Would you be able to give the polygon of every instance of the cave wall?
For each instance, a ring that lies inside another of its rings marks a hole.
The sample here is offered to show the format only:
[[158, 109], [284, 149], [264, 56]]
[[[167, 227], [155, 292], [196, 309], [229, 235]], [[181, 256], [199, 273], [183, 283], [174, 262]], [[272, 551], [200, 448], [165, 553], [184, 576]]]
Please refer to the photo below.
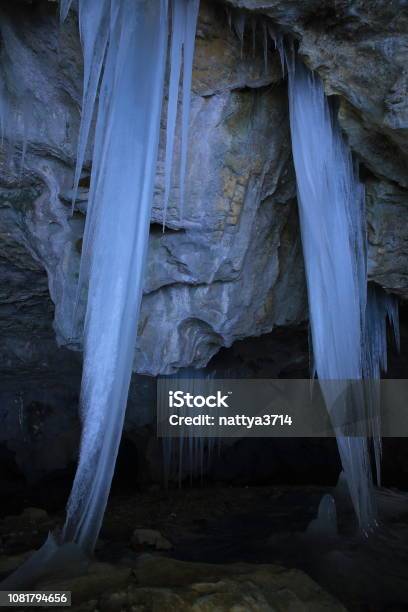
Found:
[[[243, 47], [230, 25], [225, 4], [208, 0], [201, 3], [195, 54], [185, 215], [181, 221], [177, 202], [178, 178], [175, 172], [164, 234], [162, 224], [164, 137], [160, 149], [149, 248], [149, 260], [135, 358], [135, 371], [148, 374], [171, 373], [184, 366], [203, 367], [220, 348], [246, 337], [268, 333], [277, 325], [294, 325], [306, 319], [307, 311], [288, 123], [287, 94], [277, 53], [270, 47], [267, 67], [263, 59], [262, 32], [258, 22], [254, 49], [250, 34], [252, 17], [266, 18], [299, 41], [300, 52], [309, 66], [321, 74], [328, 94], [336, 96], [341, 124], [361, 166], [366, 189], [370, 278], [404, 298], [408, 296], [407, 258], [407, 142], [406, 71], [407, 17], [404, 3], [285, 1], [231, 0], [228, 4], [246, 8], [247, 34]], [[80, 349], [82, 339], [72, 334], [72, 315], [89, 186], [90, 152], [73, 214], [70, 207], [72, 179], [80, 114], [82, 62], [75, 12], [61, 28], [58, 22], [56, 3], [43, 0], [30, 3], [2, 4], [0, 65], [4, 96], [10, 96], [17, 111], [10, 121], [14, 149], [4, 148], [0, 171], [0, 256], [3, 291], [0, 295], [0, 329], [5, 333], [0, 356], [0, 366], [8, 370], [55, 361], [56, 344]], [[27, 149], [21, 165], [22, 147]]]
[[[175, 174], [164, 234], [161, 229], [162, 219], [164, 137], [161, 142], [152, 218], [148, 265], [135, 359], [135, 371], [153, 375], [173, 372], [185, 366], [203, 367], [222, 346], [230, 346], [237, 339], [269, 332], [276, 325], [289, 325], [306, 319], [304, 276], [297, 217], [294, 179], [290, 148], [286, 89], [276, 54], [272, 55], [266, 72], [260, 45], [254, 56], [241, 58], [240, 42], [228, 26], [224, 8], [203, 1], [198, 28], [191, 115], [189, 159], [185, 214], [181, 221], [177, 202], [178, 186]], [[38, 282], [44, 294], [45, 270], [54, 311], [53, 325], [58, 344], [80, 349], [81, 338], [72, 337], [72, 318], [88, 192], [89, 158], [72, 216], [70, 202], [80, 107], [82, 65], [75, 12], [61, 28], [58, 22], [54, 3], [42, 2], [3, 9], [1, 64], [7, 91], [11, 91], [17, 109], [14, 163], [6, 160], [2, 180], [0, 230], [38, 273]], [[18, 349], [16, 325], [20, 325], [18, 314], [8, 318], [10, 361]], [[44, 337], [37, 312], [27, 303], [27, 316], [38, 337]], [[15, 280], [15, 289], [7, 299], [14, 304], [21, 302], [24, 281]], [[27, 133], [27, 148], [22, 169], [20, 162], [24, 129]], [[52, 307], [45, 324], [49, 333]], [[51, 305], [45, 292], [44, 303]]]
[[[165, 107], [151, 225], [148, 266], [135, 357], [135, 372], [151, 375], [168, 374], [186, 367], [203, 367], [222, 349], [242, 339], [267, 334], [276, 328], [291, 328], [307, 321], [307, 305], [288, 121], [287, 91], [278, 53], [270, 46], [265, 66], [261, 23], [264, 18], [296, 41], [304, 61], [322, 77], [327, 94], [334, 97], [342, 127], [358, 162], [366, 190], [369, 279], [404, 299], [408, 298], [408, 142], [407, 77], [408, 15], [404, 0], [383, 3], [359, 0], [202, 0], [196, 39], [185, 212], [181, 221], [178, 206], [178, 178], [175, 170], [164, 234], [162, 228]], [[0, 0], [0, 100], [12, 101], [14, 112], [7, 117], [6, 136], [0, 158], [0, 416], [3, 426], [0, 438], [17, 457], [20, 470], [35, 475], [49, 470], [47, 450], [58, 432], [69, 431], [55, 452], [60, 467], [74, 460], [78, 442], [77, 395], [79, 387], [81, 338], [73, 333], [72, 318], [87, 203], [92, 141], [74, 208], [71, 215], [72, 184], [82, 95], [82, 58], [75, 11], [61, 27], [55, 2], [44, 0], [10, 2]], [[141, 377], [132, 387], [128, 428], [147, 423], [146, 407], [151, 400], [152, 386]], [[245, 12], [247, 27], [243, 45], [229, 24], [238, 8]], [[255, 26], [255, 46], [252, 40], [252, 22]], [[299, 358], [294, 347], [293, 364]]]
[[408, 298], [408, 235], [407, 228], [408, 200], [408, 78], [407, 65], [408, 25], [408, 7], [405, 0], [391, 0], [387, 3], [368, 0], [226, 0], [231, 7], [247, 10], [249, 14], [266, 15], [280, 26], [281, 31], [294, 38], [299, 46], [299, 52], [309, 68], [316, 71], [323, 80], [327, 95], [335, 97], [341, 126], [360, 166], [366, 189], [368, 243], [368, 273], [370, 279], [404, 299]]

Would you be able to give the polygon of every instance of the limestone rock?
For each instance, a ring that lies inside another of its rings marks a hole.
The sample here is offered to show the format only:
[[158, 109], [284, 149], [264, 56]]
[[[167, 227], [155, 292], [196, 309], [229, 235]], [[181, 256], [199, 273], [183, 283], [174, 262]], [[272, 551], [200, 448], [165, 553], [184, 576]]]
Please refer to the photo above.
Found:
[[[245, 8], [249, 27], [253, 18], [267, 19], [299, 41], [300, 54], [322, 77], [328, 94], [337, 96], [340, 122], [365, 174], [369, 228], [369, 278], [404, 298], [408, 296], [406, 252], [407, 232], [406, 216], [408, 163], [406, 87], [407, 10], [402, 0], [374, 4], [366, 0], [343, 1], [297, 0], [202, 0], [196, 41], [185, 214], [182, 220], [178, 208], [178, 178], [175, 170], [164, 235], [162, 231], [164, 128], [160, 148], [149, 248], [149, 258], [134, 366], [137, 372], [152, 375], [175, 372], [182, 367], [204, 367], [217, 351], [239, 339], [268, 333], [277, 325], [291, 325], [306, 319], [306, 297], [289, 135], [286, 85], [282, 79], [278, 54], [271, 49], [266, 67], [259, 32], [253, 50], [249, 28], [244, 50], [228, 23], [226, 6]], [[0, 330], [2, 334], [0, 369], [10, 375], [21, 369], [47, 374], [74, 369], [74, 357], [54, 344], [81, 349], [81, 337], [73, 333], [72, 319], [87, 203], [90, 165], [89, 152], [75, 208], [71, 216], [72, 179], [80, 114], [82, 61], [75, 14], [60, 28], [54, 2], [39, 0], [2, 8], [0, 70], [3, 82], [18, 109], [13, 160], [4, 155], [0, 162]], [[30, 110], [24, 166], [20, 169], [23, 144], [22, 120], [28, 103]], [[79, 362], [76, 372], [71, 388], [78, 388]], [[179, 151], [177, 140], [175, 168]]]
[[[222, 346], [230, 346], [236, 339], [268, 333], [274, 326], [294, 323], [306, 317], [304, 277], [297, 218], [294, 182], [289, 139], [286, 87], [282, 83], [277, 52], [265, 68], [261, 46], [256, 47], [254, 57], [241, 57], [240, 42], [229, 27], [224, 7], [203, 1], [199, 20], [194, 73], [185, 215], [181, 221], [177, 200], [179, 187], [175, 173], [164, 235], [161, 230], [163, 219], [162, 205], [164, 142], [161, 142], [149, 247], [149, 259], [134, 370], [148, 374], [170, 373], [187, 366], [203, 367]], [[51, 326], [52, 316], [58, 344], [81, 349], [81, 337], [73, 335], [72, 313], [75, 296], [87, 201], [88, 159], [73, 217], [71, 213], [72, 179], [79, 120], [82, 74], [81, 52], [74, 13], [63, 27], [59, 25], [54, 4], [38, 0], [28, 18], [26, 5], [6, 12], [2, 21], [3, 46], [0, 61], [8, 89], [12, 90], [13, 78], [20, 78], [15, 104], [22, 110], [26, 97], [32, 108], [23, 172], [18, 167], [23, 133], [17, 128], [15, 164], [6, 164], [0, 201], [4, 203], [0, 213], [0, 231], [4, 236], [9, 259], [5, 274], [14, 275], [14, 290], [6, 296], [9, 307], [4, 322], [0, 310], [0, 325], [8, 326], [12, 307], [15, 313], [3, 360], [15, 364], [17, 350], [28, 365], [36, 360], [23, 345], [24, 332], [15, 333], [21, 317], [17, 309], [28, 290], [41, 292], [48, 309], [46, 320], [31, 307], [26, 325], [37, 330], [41, 322], [50, 341], [42, 344], [41, 362], [50, 362], [56, 353]], [[27, 262], [33, 273], [14, 271], [19, 260]], [[52, 301], [47, 300], [45, 269]], [[15, 256], [7, 246], [13, 245]]]
[[[404, 247], [408, 237], [408, 223], [390, 223], [390, 212], [385, 210], [385, 192], [397, 190], [399, 206], [392, 208], [400, 222], [406, 212], [408, 197], [408, 163], [407, 82], [408, 9], [405, 0], [394, 0], [386, 3], [367, 0], [306, 0], [227, 0], [228, 5], [268, 17], [284, 32], [298, 41], [300, 54], [311, 69], [317, 71], [323, 80], [327, 94], [337, 98], [339, 120], [349, 143], [361, 165], [378, 181], [385, 181], [384, 187], [374, 190], [368, 181], [367, 207], [369, 219], [378, 213], [382, 219], [377, 222], [382, 227], [381, 236], [387, 244], [377, 244], [377, 250], [370, 247], [370, 278], [389, 290], [407, 299], [408, 295], [407, 276], [407, 265]], [[388, 257], [385, 264], [383, 250], [389, 253], [389, 245], [394, 242], [393, 265]], [[401, 253], [397, 245], [403, 246]]]
[[407, 298], [408, 276], [408, 234], [406, 230], [408, 215], [408, 200], [406, 191], [394, 183], [388, 181], [371, 179], [366, 184], [368, 241], [369, 246], [368, 255], [368, 275], [386, 289], [403, 297]]

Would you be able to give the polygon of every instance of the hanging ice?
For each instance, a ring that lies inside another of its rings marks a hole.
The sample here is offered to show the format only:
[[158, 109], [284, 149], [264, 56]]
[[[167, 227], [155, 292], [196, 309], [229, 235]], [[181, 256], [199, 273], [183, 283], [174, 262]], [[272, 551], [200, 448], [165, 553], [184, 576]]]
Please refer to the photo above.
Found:
[[181, 133], [180, 178], [180, 188], [179, 205], [181, 218], [184, 210], [184, 190], [187, 161], [188, 127], [189, 123], [192, 72], [196, 27], [199, 5], [199, 0], [177, 0], [172, 3], [172, 28], [170, 54], [170, 71], [168, 101], [167, 118], [165, 172], [165, 186], [163, 224], [164, 229], [171, 185], [171, 176], [173, 164], [174, 145], [181, 73], [181, 68], [183, 64], [182, 105], [181, 120]]
[[64, 21], [67, 15], [71, 5], [72, 4], [72, 0], [60, 0], [60, 10], [61, 20]]
[[[398, 345], [398, 306], [394, 298], [370, 289], [367, 295], [366, 236], [364, 228], [364, 190], [358, 179], [350, 152], [330, 111], [320, 79], [312, 73], [296, 58], [293, 43], [286, 54], [282, 33], [267, 19], [262, 19], [265, 70], [267, 67], [269, 38], [273, 41], [281, 60], [283, 77], [288, 64], [290, 120], [293, 152], [298, 189], [301, 229], [309, 298], [312, 343], [315, 363], [313, 372], [320, 377], [327, 405], [334, 422], [342, 422], [352, 403], [354, 418], [363, 420], [366, 424], [365, 436], [360, 438], [344, 437], [341, 427], [337, 431], [338, 445], [350, 492], [361, 525], [365, 530], [376, 521], [372, 493], [372, 475], [369, 457], [369, 445], [372, 440], [378, 481], [380, 484], [380, 464], [381, 446], [378, 381], [381, 370], [386, 370], [386, 318], [392, 323]], [[243, 29], [236, 26], [245, 22], [245, 13], [239, 11], [232, 14], [236, 32], [243, 46]], [[362, 385], [352, 385], [348, 381], [363, 378], [371, 379]]]
[[[221, 438], [207, 437], [201, 434], [201, 427], [197, 425], [194, 428], [182, 425], [180, 429], [180, 434], [178, 438], [167, 437], [162, 439], [164, 481], [166, 488], [171, 478], [177, 478], [179, 487], [181, 487], [184, 478], [188, 476], [192, 485], [193, 478], [200, 477], [202, 481], [206, 471], [210, 468], [216, 443], [220, 451]], [[163, 410], [166, 421], [174, 411], [168, 403], [168, 393], [174, 389], [174, 378], [178, 380], [178, 388], [192, 395], [210, 395], [216, 392], [216, 372], [207, 373], [193, 368], [181, 369], [177, 375], [172, 375], [169, 379], [163, 376], [158, 392], [157, 404], [159, 411]], [[197, 413], [194, 407], [184, 406], [183, 411], [186, 416], [194, 417]], [[212, 408], [207, 414], [217, 417], [217, 409]], [[203, 407], [201, 413], [205, 413], [207, 408]]]
[[[85, 550], [92, 551], [99, 531], [107, 501], [121, 435], [131, 374], [142, 290], [158, 145], [167, 38], [167, 6], [164, 0], [104, 2], [96, 3], [92, 0], [81, 0], [79, 5], [81, 32], [85, 64], [84, 109], [81, 148], [82, 153], [96, 94], [94, 71], [100, 71], [108, 27], [109, 38], [99, 97], [90, 192], [81, 266], [80, 283], [88, 289], [84, 337], [84, 358], [81, 400], [83, 426], [79, 462], [67, 510], [64, 540], [77, 542]], [[101, 26], [104, 19], [110, 19], [105, 28]]]
[[[81, 123], [78, 141], [77, 161], [74, 182], [73, 207], [75, 202], [81, 172], [84, 162], [94, 108], [109, 36], [110, 30], [110, 3], [105, 1], [99, 2], [92, 0], [81, 0], [79, 7], [79, 25], [81, 42], [83, 47], [84, 66]], [[64, 2], [61, 2], [61, 17], [64, 18], [69, 7], [64, 7]]]
[[370, 284], [367, 288], [367, 299], [364, 336], [364, 344], [363, 375], [366, 380], [364, 387], [369, 398], [368, 409], [368, 421], [371, 427], [369, 433], [372, 438], [376, 471], [377, 484], [381, 485], [381, 471], [380, 467], [381, 453], [381, 426], [380, 403], [380, 381], [381, 371], [386, 372], [387, 368], [387, 320], [393, 329], [395, 346], [399, 349], [399, 323], [398, 302], [396, 297], [387, 294], [379, 287]]
[[399, 324], [398, 301], [394, 296], [388, 294], [380, 288], [371, 284], [368, 286], [367, 297], [366, 322], [365, 330], [366, 334], [365, 343], [365, 370], [364, 374], [366, 378], [380, 378], [381, 371], [387, 371], [387, 319], [393, 330], [395, 344], [398, 350], [400, 345], [399, 330]]
[[[78, 184], [97, 96], [99, 90], [89, 201], [83, 245], [78, 294], [83, 290], [88, 294], [84, 333], [84, 359], [81, 398], [83, 428], [78, 466], [68, 505], [62, 541], [50, 537], [32, 557], [2, 583], [7, 589], [32, 585], [39, 576], [44, 576], [54, 564], [76, 563], [93, 550], [106, 507], [120, 441], [130, 382], [141, 298], [158, 148], [168, 34], [168, 0], [79, 0], [79, 19], [84, 56], [84, 87], [82, 119], [75, 184]], [[191, 68], [198, 0], [172, 0], [185, 10], [185, 26], [190, 29], [185, 50], [183, 87], [189, 87], [192, 77], [185, 73]], [[184, 92], [184, 142], [186, 138], [189, 95]], [[61, 17], [65, 18], [72, 0], [61, 0]], [[4, 120], [4, 109], [0, 98], [0, 121]]]
[[[289, 90], [291, 135], [297, 182], [301, 230], [308, 290], [311, 332], [316, 373], [321, 381], [328, 409], [333, 418], [339, 415], [333, 413], [342, 409], [337, 398], [343, 395], [349, 380], [361, 379], [364, 374], [379, 376], [381, 363], [384, 367], [385, 344], [384, 320], [387, 310], [369, 308], [367, 336], [378, 340], [368, 342], [365, 327], [367, 279], [365, 257], [365, 233], [363, 229], [364, 193], [357, 177], [350, 152], [330, 111], [321, 81], [293, 56], [289, 56]], [[377, 467], [379, 471], [379, 414], [370, 414], [366, 437], [346, 437], [337, 431], [338, 446], [350, 493], [362, 528], [367, 529], [374, 523], [376, 514], [372, 492], [372, 479], [367, 438], [375, 436], [377, 441], [375, 445]], [[362, 411], [360, 417], [365, 419], [364, 398], [354, 397], [355, 405]], [[370, 408], [375, 412], [375, 402]]]
[[[79, 0], [79, 20], [84, 57], [84, 86], [82, 118], [75, 183], [77, 187], [84, 158], [98, 87], [99, 95], [89, 201], [83, 245], [78, 295], [88, 294], [84, 333], [84, 360], [81, 399], [83, 428], [79, 462], [67, 510], [64, 540], [77, 542], [85, 550], [92, 551], [99, 531], [108, 497], [121, 435], [131, 375], [142, 289], [158, 146], [168, 32], [167, 0]], [[191, 71], [198, 6], [198, 0], [173, 0], [173, 42], [181, 37], [176, 14], [184, 29], [183, 109], [181, 177], [184, 181]], [[173, 77], [169, 106], [177, 105], [179, 69], [173, 53], [172, 58], [176, 63], [177, 88]]]

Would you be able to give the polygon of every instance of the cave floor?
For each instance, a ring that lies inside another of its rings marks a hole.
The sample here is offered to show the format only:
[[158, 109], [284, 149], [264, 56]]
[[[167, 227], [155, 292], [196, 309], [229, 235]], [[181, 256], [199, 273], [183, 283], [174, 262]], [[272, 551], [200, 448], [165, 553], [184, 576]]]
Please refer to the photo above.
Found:
[[[136, 564], [142, 553], [192, 562], [216, 564], [244, 563], [259, 564], [275, 564], [303, 570], [328, 592], [335, 596], [348, 610], [362, 612], [393, 612], [408, 610], [408, 496], [387, 491], [379, 494], [378, 501], [384, 520], [379, 528], [368, 537], [355, 535], [352, 514], [347, 507], [338, 506], [340, 536], [320, 537], [306, 532], [307, 526], [316, 515], [320, 499], [330, 489], [321, 487], [245, 487], [207, 486], [164, 490], [157, 486], [136, 492], [116, 493], [111, 497], [95, 556], [99, 561], [130, 567]], [[4, 517], [0, 522], [1, 553], [4, 564], [0, 571], [6, 573], [4, 561], [22, 558], [25, 552], [40, 547], [49, 531], [61, 524], [63, 514], [50, 515], [38, 509], [26, 509], [21, 515]], [[131, 537], [136, 529], [155, 529], [172, 545], [168, 551], [165, 546], [142, 544]]]

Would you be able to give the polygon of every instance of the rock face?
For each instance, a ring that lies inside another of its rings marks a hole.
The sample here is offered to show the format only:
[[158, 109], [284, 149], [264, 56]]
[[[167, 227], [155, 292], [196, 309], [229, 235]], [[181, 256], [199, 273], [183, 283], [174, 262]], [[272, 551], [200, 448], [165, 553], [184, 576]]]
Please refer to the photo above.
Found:
[[366, 184], [369, 251], [369, 277], [386, 289], [406, 299], [408, 295], [407, 231], [408, 199], [408, 76], [407, 70], [408, 8], [406, 0], [392, 0], [386, 3], [367, 0], [307, 0], [227, 0], [229, 5], [267, 16], [285, 33], [298, 41], [300, 55], [311, 69], [317, 71], [323, 80], [327, 94], [336, 97], [340, 122], [350, 145], [360, 163], [362, 178]]
[[[389, 291], [408, 298], [408, 208], [407, 7], [403, 0], [375, 4], [369, 0], [202, 0], [196, 40], [185, 213], [182, 219], [177, 205], [179, 188], [176, 170], [163, 234], [162, 210], [165, 105], [150, 236], [148, 266], [134, 366], [137, 372], [152, 375], [175, 372], [182, 367], [204, 367], [216, 352], [240, 339], [266, 334], [276, 326], [292, 326], [308, 318], [288, 120], [287, 92], [278, 54], [270, 45], [265, 61], [262, 24], [267, 19], [272, 27], [297, 40], [303, 60], [322, 77], [327, 94], [335, 98], [342, 127], [358, 161], [366, 189], [369, 277]], [[0, 110], [5, 129], [5, 143], [0, 158], [0, 358], [2, 428], [0, 437], [18, 457], [19, 468], [40, 473], [47, 463], [47, 449], [63, 419], [68, 438], [55, 449], [59, 467], [72, 460], [78, 434], [76, 411], [80, 372], [80, 354], [81, 338], [73, 333], [72, 320], [89, 186], [90, 162], [89, 151], [74, 211], [71, 215], [72, 184], [82, 93], [82, 58], [75, 12], [61, 28], [58, 21], [56, 3], [45, 0], [2, 4], [0, 16]], [[232, 24], [241, 22], [245, 15], [247, 26], [241, 43]], [[135, 396], [149, 398], [153, 389], [144, 380]], [[230, 28], [228, 10], [233, 11]]]
[[[259, 22], [256, 26], [253, 47], [248, 27], [242, 44], [228, 25], [227, 13], [222, 3], [202, 1], [194, 66], [186, 209], [182, 220], [177, 205], [178, 184], [176, 171], [164, 234], [162, 202], [164, 145], [160, 149], [149, 249], [149, 259], [134, 370], [149, 374], [170, 373], [187, 366], [203, 367], [221, 346], [230, 346], [235, 340], [267, 333], [276, 325], [290, 325], [306, 318], [306, 301], [289, 136], [286, 85], [282, 78], [278, 54], [270, 49], [265, 64]], [[35, 368], [66, 357], [54, 344], [80, 349], [81, 337], [73, 337], [72, 316], [87, 200], [89, 160], [82, 181], [73, 216], [69, 206], [79, 120], [82, 72], [81, 53], [74, 13], [62, 28], [58, 24], [55, 4], [41, 0], [4, 9], [1, 16], [3, 97], [17, 110], [8, 119], [8, 136], [13, 136], [13, 152], [4, 152], [0, 177], [0, 242], [2, 289], [0, 296], [0, 329], [4, 331], [0, 367], [10, 372], [17, 367]], [[345, 2], [229, 0], [229, 4], [246, 9], [248, 25], [253, 17], [268, 20], [299, 40], [300, 54], [323, 78], [328, 94], [338, 96], [340, 121], [361, 164], [367, 188], [370, 278], [403, 297], [408, 296], [406, 215], [407, 211], [408, 166], [405, 50], [408, 18], [402, 2], [388, 3], [386, 7], [362, 1]]]
[[[145, 374], [171, 373], [185, 366], [203, 367], [222, 346], [230, 346], [236, 339], [267, 333], [276, 325], [289, 325], [305, 318], [305, 294], [288, 126], [286, 88], [282, 81], [278, 58], [273, 56], [266, 71], [260, 47], [253, 56], [241, 59], [240, 41], [229, 29], [224, 9], [203, 1], [198, 29], [191, 118], [186, 210], [182, 221], [177, 206], [178, 185], [176, 175], [166, 222], [166, 232], [162, 233], [163, 145], [160, 150], [149, 250], [149, 260], [134, 369]], [[87, 199], [87, 171], [84, 177], [73, 217], [70, 210], [71, 186], [79, 118], [81, 79], [81, 53], [74, 16], [60, 29], [53, 4], [41, 1], [29, 9], [25, 5], [2, 14], [2, 62], [7, 94], [18, 111], [14, 118], [16, 155], [3, 172], [1, 230], [16, 253], [6, 249], [13, 268], [26, 259], [33, 278], [22, 278], [6, 263], [6, 274], [13, 277], [13, 290], [7, 299], [15, 311], [24, 299], [27, 305], [28, 328], [19, 335], [51, 336], [52, 306], [47, 296], [45, 270], [55, 311], [54, 326], [58, 343], [80, 349], [81, 339], [72, 336], [72, 317]], [[8, 314], [0, 323], [9, 327], [10, 340], [7, 358], [11, 364], [19, 348], [16, 326], [23, 327], [19, 316]], [[27, 150], [20, 170], [22, 140], [25, 133]], [[38, 304], [47, 309], [47, 317], [37, 315]], [[45, 298], [34, 302], [33, 295], [26, 296], [27, 290]]]

